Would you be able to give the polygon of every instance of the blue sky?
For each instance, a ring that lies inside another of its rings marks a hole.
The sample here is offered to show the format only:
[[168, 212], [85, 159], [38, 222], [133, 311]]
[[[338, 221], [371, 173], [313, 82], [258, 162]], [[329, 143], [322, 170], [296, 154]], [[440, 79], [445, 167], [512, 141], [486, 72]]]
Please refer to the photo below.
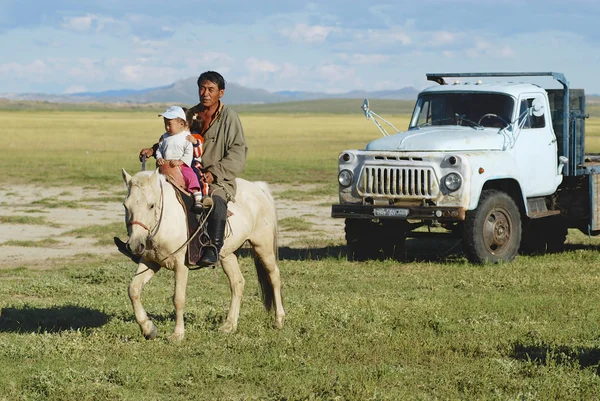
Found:
[[197, 76], [205, 70], [218, 70], [230, 82], [271, 91], [290, 90], [337, 92], [392, 89], [413, 86], [419, 89], [430, 85], [424, 77], [427, 72], [551, 71], [563, 72], [573, 87], [586, 89], [587, 93], [600, 93], [600, 1], [594, 0], [547, 1], [539, 0], [517, 1], [459, 0], [381, 1], [323, 0], [315, 2], [276, 0], [247, 1], [239, 0], [200, 1], [110, 0], [0, 0], [0, 93], [49, 93], [56, 94], [117, 89], [139, 89], [168, 85], [178, 80]]

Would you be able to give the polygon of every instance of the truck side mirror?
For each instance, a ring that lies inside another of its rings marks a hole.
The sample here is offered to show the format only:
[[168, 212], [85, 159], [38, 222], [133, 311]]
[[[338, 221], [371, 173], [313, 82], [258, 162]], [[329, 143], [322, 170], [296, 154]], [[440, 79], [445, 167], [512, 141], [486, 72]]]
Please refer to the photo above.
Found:
[[532, 102], [531, 111], [532, 115], [536, 117], [540, 117], [544, 115], [544, 103], [541, 98], [535, 98]]
[[370, 118], [369, 101], [368, 99], [364, 99], [364, 101], [362, 107], [361, 107], [364, 113], [367, 120]]

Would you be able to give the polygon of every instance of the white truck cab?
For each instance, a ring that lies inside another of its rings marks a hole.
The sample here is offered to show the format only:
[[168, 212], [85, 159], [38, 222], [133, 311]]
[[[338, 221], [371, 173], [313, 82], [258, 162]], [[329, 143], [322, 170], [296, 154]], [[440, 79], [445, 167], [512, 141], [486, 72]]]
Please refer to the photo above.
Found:
[[[570, 127], [569, 102], [568, 83], [560, 73], [466, 73], [462, 74], [428, 74], [428, 79], [441, 84], [424, 90], [419, 94], [407, 131], [389, 134], [376, 122], [384, 136], [367, 144], [364, 150], [346, 150], [339, 155], [339, 204], [332, 206], [332, 217], [346, 219], [346, 237], [351, 259], [398, 257], [403, 255], [405, 238], [412, 230], [422, 225], [442, 226], [453, 232], [462, 232], [465, 251], [470, 260], [477, 263], [513, 260], [520, 248], [529, 248], [536, 252], [560, 248], [566, 237], [568, 222], [561, 216], [557, 194], [565, 177], [565, 168], [570, 175], [586, 175], [575, 165], [569, 165], [569, 153], [581, 142]], [[564, 85], [564, 90], [552, 90], [552, 103], [548, 91], [533, 83], [498, 82], [485, 83], [475, 77], [509, 77], [513, 76], [552, 76]], [[543, 225], [531, 222], [543, 220], [557, 226], [554, 231], [543, 228], [527, 229]], [[370, 111], [367, 100], [363, 108], [368, 118], [380, 117]], [[539, 235], [541, 231], [552, 231], [540, 245]], [[450, 85], [445, 82], [446, 76], [460, 79]], [[579, 103], [583, 113], [585, 100]]]

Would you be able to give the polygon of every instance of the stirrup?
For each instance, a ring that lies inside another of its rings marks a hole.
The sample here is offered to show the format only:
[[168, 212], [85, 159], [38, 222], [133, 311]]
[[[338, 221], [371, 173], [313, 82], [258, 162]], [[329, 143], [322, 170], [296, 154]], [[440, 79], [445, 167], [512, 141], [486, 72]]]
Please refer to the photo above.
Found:
[[[203, 247], [203, 251], [201, 256], [198, 262], [197, 261], [197, 266], [203, 267], [214, 266], [220, 261], [219, 252], [216, 247], [217, 246], [212, 245], [208, 245]], [[207, 257], [207, 252], [211, 252], [212, 251], [213, 252], [215, 257], [207, 260], [206, 255]]]

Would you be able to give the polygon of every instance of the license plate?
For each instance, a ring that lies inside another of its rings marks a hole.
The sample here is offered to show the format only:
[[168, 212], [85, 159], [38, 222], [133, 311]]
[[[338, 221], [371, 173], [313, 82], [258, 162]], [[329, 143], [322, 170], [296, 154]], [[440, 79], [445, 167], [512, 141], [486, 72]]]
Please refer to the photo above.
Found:
[[373, 211], [374, 216], [379, 217], [407, 217], [409, 213], [409, 209], [395, 208], [374, 208]]

